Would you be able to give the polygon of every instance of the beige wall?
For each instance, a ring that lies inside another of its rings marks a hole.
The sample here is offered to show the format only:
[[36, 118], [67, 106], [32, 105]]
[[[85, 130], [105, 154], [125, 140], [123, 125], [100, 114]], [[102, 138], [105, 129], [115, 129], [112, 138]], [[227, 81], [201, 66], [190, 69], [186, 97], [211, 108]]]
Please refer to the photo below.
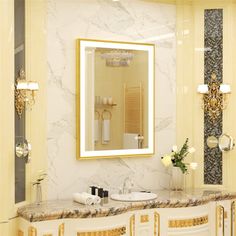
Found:
[[[12, 215], [14, 199], [14, 174], [14, 161], [14, 108], [14, 66], [13, 62], [14, 58], [13, 43], [13, 34], [12, 30], [13, 22], [13, 1], [5, 0], [0, 2], [0, 31], [1, 35], [6, 37], [1, 37], [0, 50], [0, 97], [0, 105], [1, 109], [0, 124], [0, 171], [1, 175], [0, 182], [0, 222], [8, 222], [8, 220]], [[6, 228], [8, 223], [0, 224], [0, 226]]]
[[[182, 144], [185, 138], [189, 137], [192, 144], [197, 150], [192, 159], [187, 161], [195, 161], [199, 163], [199, 167], [193, 177], [192, 173], [186, 178], [187, 186], [203, 187], [203, 128], [203, 111], [201, 107], [202, 101], [202, 97], [196, 91], [198, 85], [204, 83], [204, 52], [195, 49], [204, 48], [204, 9], [215, 8], [224, 8], [224, 48], [223, 77], [224, 83], [229, 83], [232, 87], [233, 92], [229, 97], [229, 105], [224, 112], [223, 128], [223, 132], [228, 133], [236, 138], [236, 133], [233, 122], [236, 111], [235, 105], [233, 104], [235, 93], [234, 95], [235, 82], [234, 78], [235, 74], [235, 43], [233, 42], [236, 33], [235, 20], [235, 3], [232, 1], [191, 1], [177, 1], [177, 62], [177, 140], [179, 144]], [[235, 150], [223, 154], [223, 186], [204, 186], [206, 187], [231, 188], [236, 189], [236, 186], [233, 182], [235, 161], [233, 157], [235, 154]]]
[[[16, 211], [18, 207], [34, 200], [34, 190], [32, 187], [32, 182], [35, 178], [39, 170], [46, 169], [46, 88], [46, 69], [45, 52], [46, 50], [44, 30], [45, 26], [45, 4], [44, 0], [30, 1], [32, 0], [26, 0], [26, 76], [28, 80], [34, 80], [39, 82], [40, 90], [36, 96], [36, 103], [33, 107], [32, 111], [27, 111], [27, 123], [26, 128], [27, 138], [32, 145], [32, 160], [30, 164], [27, 164], [26, 185], [27, 190], [26, 202], [15, 205], [14, 201], [14, 122], [14, 34], [14, 0], [4, 0], [0, 2], [0, 32], [4, 37], [1, 38], [0, 51], [1, 55], [0, 60], [0, 97], [0, 105], [2, 113], [0, 120], [0, 170], [1, 175], [0, 182], [0, 235], [9, 236], [13, 236], [17, 227], [17, 220], [11, 219], [16, 216]], [[46, 193], [46, 187], [43, 192]]]

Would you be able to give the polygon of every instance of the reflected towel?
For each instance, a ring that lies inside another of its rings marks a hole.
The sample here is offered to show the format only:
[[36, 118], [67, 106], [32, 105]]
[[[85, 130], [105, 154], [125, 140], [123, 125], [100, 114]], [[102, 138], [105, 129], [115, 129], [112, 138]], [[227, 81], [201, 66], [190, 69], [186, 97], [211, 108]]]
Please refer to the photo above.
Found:
[[98, 142], [99, 140], [99, 120], [95, 119], [94, 122], [94, 142]]
[[101, 202], [101, 198], [97, 196], [92, 195], [85, 192], [81, 193], [74, 193], [73, 196], [73, 200], [76, 202], [86, 205], [99, 204]]
[[138, 149], [138, 138], [137, 140], [138, 134], [128, 133], [124, 133], [123, 138], [123, 148], [126, 149]]
[[110, 120], [106, 119], [104, 121], [103, 119], [102, 132], [102, 144], [108, 144], [110, 140]]

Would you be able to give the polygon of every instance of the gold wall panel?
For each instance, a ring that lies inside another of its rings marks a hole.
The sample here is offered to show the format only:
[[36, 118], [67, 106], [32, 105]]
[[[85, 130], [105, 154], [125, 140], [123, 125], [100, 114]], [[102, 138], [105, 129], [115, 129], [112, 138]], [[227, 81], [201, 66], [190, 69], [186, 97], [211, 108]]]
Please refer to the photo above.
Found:
[[37, 229], [31, 226], [28, 228], [28, 236], [37, 236]]
[[62, 223], [59, 227], [58, 232], [58, 236], [64, 236], [64, 223]]
[[18, 234], [16, 235], [20, 236], [24, 236], [24, 232], [20, 230], [18, 230]]
[[179, 228], [188, 227], [192, 227], [200, 225], [207, 224], [208, 222], [208, 215], [204, 216], [190, 219], [172, 220], [169, 220], [168, 224], [169, 228]]
[[126, 233], [126, 227], [124, 226], [122, 227], [111, 229], [99, 231], [82, 232], [77, 232], [77, 236], [118, 236], [125, 235]]
[[149, 222], [149, 215], [141, 215], [140, 217], [140, 221], [141, 223], [145, 223]]

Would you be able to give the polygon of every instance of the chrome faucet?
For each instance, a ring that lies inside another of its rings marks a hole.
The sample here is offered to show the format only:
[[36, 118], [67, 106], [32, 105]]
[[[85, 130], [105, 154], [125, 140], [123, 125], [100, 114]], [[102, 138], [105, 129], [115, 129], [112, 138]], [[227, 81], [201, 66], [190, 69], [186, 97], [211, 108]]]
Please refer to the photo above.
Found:
[[36, 187], [36, 198], [35, 202], [38, 206], [42, 201], [42, 188], [41, 183], [45, 178], [48, 175], [45, 173], [43, 173], [39, 175], [36, 181], [32, 183], [34, 187], [35, 185]]
[[131, 188], [133, 185], [133, 184], [130, 178], [128, 177], [127, 176], [124, 180], [122, 189], [122, 193], [124, 194], [131, 193]]

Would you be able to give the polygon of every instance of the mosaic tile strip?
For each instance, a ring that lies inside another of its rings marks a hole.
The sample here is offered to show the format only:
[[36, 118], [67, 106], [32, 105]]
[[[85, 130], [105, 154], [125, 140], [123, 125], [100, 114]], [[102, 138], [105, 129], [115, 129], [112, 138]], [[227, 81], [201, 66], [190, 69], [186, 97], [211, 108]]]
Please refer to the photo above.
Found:
[[[206, 49], [204, 55], [204, 83], [206, 84], [210, 81], [212, 73], [215, 73], [219, 82], [223, 82], [223, 9], [206, 9], [204, 15], [204, 44]], [[204, 184], [217, 185], [222, 185], [222, 153], [218, 147], [210, 149], [206, 143], [208, 136], [214, 136], [218, 138], [222, 133], [222, 122], [223, 114], [221, 113], [217, 120], [213, 124], [211, 121], [206, 112], [205, 111], [204, 118]]]

